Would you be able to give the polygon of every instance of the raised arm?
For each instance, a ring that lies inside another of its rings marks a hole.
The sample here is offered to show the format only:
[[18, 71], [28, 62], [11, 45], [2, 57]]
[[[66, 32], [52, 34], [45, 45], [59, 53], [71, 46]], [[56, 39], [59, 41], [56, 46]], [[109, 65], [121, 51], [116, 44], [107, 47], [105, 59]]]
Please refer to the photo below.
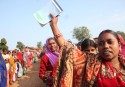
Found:
[[57, 25], [58, 19], [58, 17], [56, 17], [52, 14], [49, 15], [52, 17], [52, 22], [51, 20], [50, 24], [54, 37], [56, 38], [59, 45], [60, 46], [62, 46], [64, 44], [65, 40], [63, 37], [63, 36], [60, 31]]

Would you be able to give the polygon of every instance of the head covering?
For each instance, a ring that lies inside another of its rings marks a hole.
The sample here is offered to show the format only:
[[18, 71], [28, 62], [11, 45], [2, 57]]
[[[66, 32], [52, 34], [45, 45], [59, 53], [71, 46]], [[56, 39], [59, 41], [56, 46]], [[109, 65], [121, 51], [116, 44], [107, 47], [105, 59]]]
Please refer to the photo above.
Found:
[[47, 55], [52, 66], [54, 67], [54, 65], [58, 59], [59, 55], [58, 53], [57, 53], [59, 49], [60, 48], [57, 48], [57, 52], [53, 52], [51, 50], [49, 47], [49, 39], [53, 37], [51, 37], [47, 39], [46, 42], [46, 55]]
[[119, 34], [118, 33], [119, 40], [120, 38], [121, 45], [125, 45], [125, 41], [121, 35]]
[[125, 57], [125, 42], [123, 38], [120, 34], [118, 34], [119, 40], [120, 38], [121, 46], [120, 54], [123, 54]]

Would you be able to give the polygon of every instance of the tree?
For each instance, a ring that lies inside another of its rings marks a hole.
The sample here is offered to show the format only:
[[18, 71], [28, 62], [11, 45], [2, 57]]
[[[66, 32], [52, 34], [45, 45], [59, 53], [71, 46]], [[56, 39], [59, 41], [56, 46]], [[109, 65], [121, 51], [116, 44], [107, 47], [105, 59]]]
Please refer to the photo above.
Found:
[[116, 32], [121, 35], [125, 41], [125, 32], [119, 31]]
[[3, 49], [8, 50], [8, 46], [7, 45], [6, 46], [7, 42], [5, 38], [2, 38], [0, 43], [0, 47], [3, 51]]
[[22, 42], [18, 41], [20, 42], [17, 42], [16, 48], [20, 49], [20, 50], [24, 48], [25, 46]]
[[6, 39], [4, 38], [2, 38], [1, 41], [1, 45], [6, 45], [7, 43]]
[[42, 49], [46, 48], [46, 44], [44, 44], [42, 48], [44, 48]]
[[42, 42], [40, 41], [41, 42], [37, 42], [37, 48], [42, 49]]
[[8, 50], [8, 46], [6, 45], [1, 45], [0, 43], [0, 49], [1, 49], [4, 50], [2, 49]]
[[85, 38], [90, 38], [91, 36], [89, 29], [87, 27], [83, 26], [84, 27], [78, 27], [73, 29], [73, 37], [77, 39], [79, 41], [83, 40]]

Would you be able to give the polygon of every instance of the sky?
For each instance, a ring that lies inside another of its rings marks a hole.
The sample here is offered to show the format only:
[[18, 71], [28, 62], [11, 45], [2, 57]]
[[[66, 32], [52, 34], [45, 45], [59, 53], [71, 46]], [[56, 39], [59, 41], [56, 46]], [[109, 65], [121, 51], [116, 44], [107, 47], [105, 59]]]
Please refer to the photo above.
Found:
[[[58, 26], [63, 35], [65, 39], [70, 39], [73, 43], [77, 43], [78, 41], [72, 37], [72, 33], [74, 28], [78, 27], [85, 26], [89, 29], [92, 36], [93, 37], [98, 37], [99, 34], [102, 30], [109, 29], [116, 31], [120, 31], [125, 32], [125, 0], [57, 0], [57, 1], [61, 7], [62, 7], [63, 11], [60, 15], [58, 19]], [[49, 23], [43, 27], [40, 26], [36, 20], [33, 15], [36, 11], [44, 7], [50, 0], [0, 0], [0, 39], [5, 38], [7, 41], [7, 45], [8, 45], [10, 50], [11, 50], [15, 49], [18, 41], [20, 41], [26, 46], [31, 46], [36, 47], [37, 43], [41, 41], [43, 45], [48, 37], [53, 37], [53, 36]]]

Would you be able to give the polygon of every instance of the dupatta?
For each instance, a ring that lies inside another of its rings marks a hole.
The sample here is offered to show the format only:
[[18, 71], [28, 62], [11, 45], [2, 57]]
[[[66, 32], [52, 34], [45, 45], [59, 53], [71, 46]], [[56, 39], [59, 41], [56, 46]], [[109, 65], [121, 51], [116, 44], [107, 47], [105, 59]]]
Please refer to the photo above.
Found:
[[59, 50], [59, 48], [57, 48], [57, 52], [52, 52], [50, 48], [49, 47], [49, 42], [48, 42], [51, 37], [47, 39], [46, 42], [46, 51], [45, 55], [47, 55], [47, 57], [48, 57], [50, 62], [53, 67], [54, 67], [54, 66], [57, 61], [59, 57], [59, 54], [57, 53]]

